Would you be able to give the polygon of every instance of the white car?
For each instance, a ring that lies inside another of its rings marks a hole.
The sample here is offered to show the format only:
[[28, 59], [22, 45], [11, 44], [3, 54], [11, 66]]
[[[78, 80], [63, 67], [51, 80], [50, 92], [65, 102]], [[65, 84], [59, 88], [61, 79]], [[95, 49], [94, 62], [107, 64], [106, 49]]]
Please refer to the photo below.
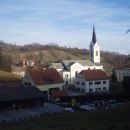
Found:
[[65, 108], [63, 109], [67, 112], [74, 112], [74, 109], [72, 108]]
[[80, 108], [84, 110], [91, 111], [91, 110], [95, 110], [95, 107], [88, 105], [81, 105]]

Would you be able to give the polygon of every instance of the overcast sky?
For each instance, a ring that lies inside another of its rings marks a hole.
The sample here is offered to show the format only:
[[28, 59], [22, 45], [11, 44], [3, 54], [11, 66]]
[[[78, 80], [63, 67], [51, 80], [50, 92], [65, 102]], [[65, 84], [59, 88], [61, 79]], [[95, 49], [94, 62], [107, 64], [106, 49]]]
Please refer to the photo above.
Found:
[[101, 50], [106, 51], [113, 51], [126, 54], [130, 53], [130, 33], [126, 34], [125, 32], [130, 28], [130, 0], [0, 0], [0, 40], [11, 43], [15, 43], [21, 45], [27, 44], [35, 42], [38, 42], [42, 44], [46, 44], [52, 42], [56, 43], [61, 46], [74, 47], [85, 48], [89, 48], [89, 45], [92, 38], [92, 28], [94, 23], [96, 31], [97, 39], [101, 46]]

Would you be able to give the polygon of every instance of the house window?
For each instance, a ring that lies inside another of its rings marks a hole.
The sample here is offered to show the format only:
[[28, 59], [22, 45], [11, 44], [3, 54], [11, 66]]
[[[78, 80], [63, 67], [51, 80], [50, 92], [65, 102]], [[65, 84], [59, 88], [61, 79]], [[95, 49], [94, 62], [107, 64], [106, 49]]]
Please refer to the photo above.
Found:
[[106, 81], [103, 81], [103, 84], [106, 84]]
[[101, 91], [101, 88], [98, 88], [98, 91]]
[[84, 82], [82, 82], [82, 86], [84, 86]]
[[93, 91], [92, 87], [90, 90], [89, 88], [89, 92], [93, 92]]
[[98, 51], [96, 51], [96, 56], [98, 56]]
[[102, 84], [100, 83], [102, 82], [98, 81], [94, 83], [96, 84], [94, 85], [97, 85]]
[[77, 82], [77, 85], [79, 85], [79, 82]]
[[89, 85], [93, 85], [93, 82], [89, 82]]

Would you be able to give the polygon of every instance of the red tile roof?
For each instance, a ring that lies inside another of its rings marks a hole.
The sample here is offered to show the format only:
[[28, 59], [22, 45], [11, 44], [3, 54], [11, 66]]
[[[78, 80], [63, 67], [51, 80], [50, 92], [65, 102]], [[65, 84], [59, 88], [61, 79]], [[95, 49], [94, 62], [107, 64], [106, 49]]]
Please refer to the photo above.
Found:
[[56, 69], [51, 68], [47, 69], [43, 69], [45, 70], [39, 69], [29, 69], [27, 70], [31, 78], [36, 85], [47, 84], [64, 83], [63, 82], [63, 80], [59, 73]]
[[84, 70], [80, 72], [79, 75], [83, 75], [84, 76], [86, 80], [103, 80], [108, 79], [108, 77], [106, 73], [107, 72], [105, 72], [102, 70]]
[[61, 97], [68, 96], [68, 92], [65, 90], [53, 90], [55, 91], [51, 91], [52, 98], [53, 97]]

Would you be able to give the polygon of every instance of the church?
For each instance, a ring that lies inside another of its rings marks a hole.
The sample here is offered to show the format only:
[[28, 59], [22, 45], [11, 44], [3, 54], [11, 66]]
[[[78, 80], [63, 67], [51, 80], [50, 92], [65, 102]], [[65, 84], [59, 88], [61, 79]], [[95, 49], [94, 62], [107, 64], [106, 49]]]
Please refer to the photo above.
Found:
[[103, 65], [101, 65], [100, 60], [100, 46], [96, 38], [96, 35], [95, 28], [93, 25], [92, 40], [90, 43], [89, 50], [89, 60], [85, 59], [87, 60], [62, 60], [59, 62], [52, 63], [49, 68], [54, 68], [60, 73], [63, 78], [64, 82], [64, 86], [66, 87], [70, 85], [74, 85], [75, 79], [78, 73], [79, 73], [84, 70], [103, 70]]

